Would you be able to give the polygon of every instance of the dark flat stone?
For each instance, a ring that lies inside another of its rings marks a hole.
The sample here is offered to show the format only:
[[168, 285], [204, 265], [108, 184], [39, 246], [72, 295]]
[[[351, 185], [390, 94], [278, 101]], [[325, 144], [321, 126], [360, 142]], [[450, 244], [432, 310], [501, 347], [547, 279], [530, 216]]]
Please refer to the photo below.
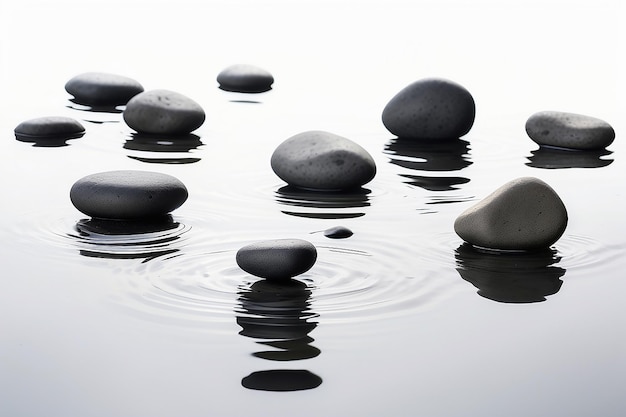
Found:
[[70, 191], [70, 198], [73, 204], [77, 209], [85, 214], [95, 218], [110, 219], [150, 219], [163, 216], [181, 206], [187, 200], [188, 192], [183, 183], [173, 176], [156, 172], [127, 170], [125, 171], [110, 171], [89, 175], [75, 182]]
[[235, 64], [224, 69], [217, 75], [217, 81], [221, 89], [227, 91], [247, 93], [260, 93], [270, 90], [274, 80], [273, 76], [267, 71], [261, 68], [252, 65], [242, 64]]
[[53, 117], [44, 117], [27, 120], [19, 124], [14, 130], [15, 135], [18, 140], [25, 142], [36, 142], [44, 140], [57, 140], [77, 138], [84, 135], [85, 129], [81, 123], [69, 117], [51, 116]]
[[81, 104], [96, 106], [112, 106], [125, 104], [134, 96], [144, 91], [143, 86], [137, 81], [131, 78], [119, 75], [99, 72], [89, 72], [77, 75], [68, 81], [65, 85], [65, 90], [70, 94], [74, 96], [74, 101]]
[[307, 241], [299, 239], [279, 239], [273, 240], [263, 241], [251, 244], [239, 249], [236, 255], [236, 261], [240, 268], [253, 275], [271, 280], [288, 280], [309, 270], [314, 264], [317, 258], [317, 251], [314, 245]]
[[475, 102], [468, 90], [455, 82], [440, 78], [428, 78], [414, 82], [403, 89], [392, 98], [385, 107], [382, 114], [382, 122], [389, 131], [400, 138], [415, 139], [434, 139], [443, 140], [456, 139], [468, 133], [473, 125], [475, 114]]
[[123, 113], [123, 117], [128, 126], [140, 133], [164, 135], [183, 135], [188, 134], [202, 125], [205, 120], [205, 113], [201, 106], [191, 99], [179, 93], [167, 90], [152, 90], [135, 95], [128, 103]]

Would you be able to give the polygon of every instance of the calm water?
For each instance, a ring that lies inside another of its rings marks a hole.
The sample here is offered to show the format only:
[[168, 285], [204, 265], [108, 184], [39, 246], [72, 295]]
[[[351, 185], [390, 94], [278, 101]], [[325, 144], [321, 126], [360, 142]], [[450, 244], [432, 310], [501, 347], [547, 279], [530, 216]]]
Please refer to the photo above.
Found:
[[[117, 1], [83, 3], [22, 1], [0, 6], [2, 180], [0, 328], [0, 414], [4, 416], [502, 416], [622, 416], [626, 410], [626, 310], [624, 306], [626, 254], [624, 172], [625, 90], [618, 2], [508, 2], [374, 2], [184, 1], [175, 2]], [[565, 201], [571, 219], [563, 237], [548, 251], [530, 256], [484, 254], [464, 245], [451, 228], [457, 215], [504, 183], [519, 176], [537, 176], [551, 185]], [[117, 112], [100, 112], [72, 103], [62, 87], [69, 78], [84, 71], [107, 71], [136, 78], [146, 89], [167, 88], [199, 101], [208, 115], [204, 125], [184, 140], [170, 141], [134, 135]], [[76, 180], [91, 173], [115, 169], [153, 170], [174, 175], [187, 185], [191, 198], [164, 223], [120, 226], [87, 219], [70, 204], [69, 189]], [[340, 195], [304, 193], [285, 186], [268, 165], [272, 151], [286, 138], [306, 130], [327, 130], [359, 142], [377, 160], [378, 176], [359, 191]], [[386, 131], [379, 118], [387, 101], [405, 85], [429, 75], [453, 79], [468, 88], [478, 103], [474, 129], [459, 141], [435, 147], [399, 141]], [[587, 154], [539, 150], [523, 131], [527, 117], [539, 110], [571, 111], [601, 118], [612, 124], [618, 135], [606, 152]], [[277, 288], [242, 272], [235, 263], [235, 251], [252, 241], [275, 238], [304, 238], [318, 246], [318, 263], [290, 286]], [[16, 141], [12, 129], [23, 120], [48, 115], [72, 116], [84, 124], [87, 134], [60, 147], [43, 147]], [[238, 61], [263, 66], [277, 78], [272, 91], [254, 96], [219, 91], [214, 78], [221, 69]], [[349, 239], [328, 239], [321, 231], [334, 226], [347, 226], [355, 232]]]

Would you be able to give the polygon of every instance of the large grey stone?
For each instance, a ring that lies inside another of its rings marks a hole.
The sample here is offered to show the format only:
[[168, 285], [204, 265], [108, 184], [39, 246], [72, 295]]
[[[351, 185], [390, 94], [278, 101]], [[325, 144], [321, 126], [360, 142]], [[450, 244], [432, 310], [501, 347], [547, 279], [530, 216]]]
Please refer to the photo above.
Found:
[[426, 78], [415, 82], [404, 88], [389, 101], [382, 113], [382, 122], [389, 131], [400, 138], [421, 139], [456, 139], [468, 133], [473, 125], [475, 114], [475, 102], [468, 90], [456, 82], [440, 78]]
[[244, 64], [235, 64], [224, 69], [217, 75], [217, 81], [221, 89], [227, 91], [247, 93], [258, 93], [270, 90], [274, 80], [273, 76], [266, 70], [252, 65]]
[[65, 90], [70, 94], [74, 96], [74, 100], [78, 103], [95, 106], [112, 106], [125, 104], [134, 96], [144, 91], [143, 86], [137, 81], [129, 77], [113, 74], [98, 72], [88, 72], [77, 75], [69, 80], [65, 85]]
[[551, 187], [540, 179], [532, 177], [522, 177], [506, 183], [481, 201], [468, 209], [458, 216], [454, 224], [454, 231], [465, 241], [477, 247], [501, 250], [534, 250], [548, 247], [558, 240], [564, 232], [568, 221], [568, 215], [564, 204], [561, 199]]
[[201, 106], [191, 99], [179, 93], [163, 89], [147, 91], [136, 95], [128, 102], [123, 113], [123, 117], [128, 126], [140, 133], [181, 135], [187, 134], [201, 126], [205, 119], [205, 113]]
[[615, 137], [615, 132], [611, 125], [604, 121], [594, 117], [572, 113], [553, 111], [542, 111], [531, 115], [526, 122], [525, 128], [528, 135], [533, 141], [540, 145], [581, 150], [592, 150], [605, 148], [611, 144]]
[[290, 185], [306, 189], [325, 190], [344, 190], [359, 187], [372, 180], [376, 173], [376, 165], [370, 154], [358, 144], [346, 138], [325, 131], [308, 131], [296, 135], [288, 139], [278, 146], [271, 157], [271, 167], [278, 176]]
[[95, 218], [112, 219], [148, 219], [165, 215], [179, 207], [185, 202], [188, 196], [188, 192], [184, 184], [175, 177], [163, 173], [144, 171], [122, 170], [97, 173], [86, 176], [75, 182], [70, 191], [70, 198], [73, 204], [77, 209], [85, 214]]
[[28, 120], [21, 123], [13, 130], [17, 140], [25, 142], [32, 142], [44, 144], [46, 142], [51, 141], [53, 142], [76, 138], [83, 136], [85, 132], [83, 125], [74, 119], [67, 117], [56, 116], [42, 117]]
[[317, 258], [317, 252], [315, 246], [307, 241], [299, 239], [278, 239], [258, 242], [248, 245], [238, 250], [236, 257], [236, 261], [240, 268], [253, 275], [271, 280], [283, 281], [288, 280], [309, 270], [314, 264]]

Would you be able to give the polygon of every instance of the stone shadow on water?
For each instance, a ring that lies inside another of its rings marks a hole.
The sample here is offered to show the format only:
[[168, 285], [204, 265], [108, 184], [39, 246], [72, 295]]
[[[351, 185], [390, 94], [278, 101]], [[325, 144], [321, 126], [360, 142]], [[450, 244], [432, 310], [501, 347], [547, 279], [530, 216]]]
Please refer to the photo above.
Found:
[[357, 189], [341, 191], [325, 191], [304, 189], [288, 185], [278, 189], [275, 194], [277, 202], [284, 205], [306, 209], [297, 211], [289, 210], [282, 210], [282, 213], [293, 216], [322, 219], [336, 219], [357, 218], [365, 215], [365, 210], [358, 210], [370, 207], [369, 195], [372, 191], [362, 187]]
[[79, 253], [84, 256], [95, 258], [124, 259], [141, 259], [146, 262], [165, 255], [176, 253], [180, 250], [172, 248], [168, 245], [180, 237], [175, 231], [180, 228], [180, 223], [174, 221], [171, 214], [163, 217], [141, 221], [112, 220], [91, 218], [78, 221], [75, 226], [76, 236], [88, 249], [80, 249]]
[[65, 107], [75, 110], [91, 112], [96, 113], [108, 113], [117, 114], [122, 113], [125, 107], [125, 104], [107, 105], [94, 105], [90, 103], [83, 103], [79, 101], [74, 98], [69, 99], [70, 104]]
[[[444, 172], [459, 171], [473, 164], [469, 157], [469, 142], [461, 139], [443, 140], [420, 140], [401, 138], [393, 138], [385, 145], [384, 152], [389, 156], [391, 164], [414, 171], [437, 172]], [[422, 188], [428, 191], [441, 192], [456, 190], [462, 185], [471, 182], [469, 178], [458, 176], [446, 176], [403, 174], [398, 175], [406, 179], [405, 183], [413, 186]], [[448, 202], [464, 201], [466, 199], [457, 197], [442, 201], [440, 197], [435, 198], [433, 204]]]
[[[147, 154], [153, 153], [162, 154], [173, 153], [185, 154], [193, 151], [204, 145], [199, 136], [193, 134], [189, 134], [180, 136], [154, 135], [136, 133], [132, 133], [130, 138], [125, 143], [123, 148], [129, 150], [143, 152]], [[129, 158], [148, 163], [177, 164], [186, 164], [198, 162], [201, 158], [185, 157], [166, 157], [156, 158], [152, 156], [138, 156], [128, 155]]]
[[545, 301], [547, 296], [555, 294], [560, 290], [566, 269], [554, 265], [561, 259], [557, 254], [555, 249], [549, 248], [535, 252], [509, 252], [482, 250], [464, 242], [455, 251], [457, 271], [462, 278], [478, 288], [478, 294], [491, 300], [504, 303], [531, 303]]
[[[241, 289], [238, 294], [239, 308], [237, 312], [237, 323], [242, 329], [240, 335], [260, 340], [258, 344], [274, 349], [264, 349], [253, 353], [254, 357], [274, 361], [289, 361], [309, 359], [316, 357], [322, 352], [310, 344], [315, 340], [308, 335], [318, 326], [314, 320], [317, 316], [310, 308], [311, 291], [306, 284], [296, 280], [276, 283], [264, 279], [253, 283], [249, 288]], [[323, 379], [307, 370], [297, 369], [275, 369], [270, 370], [254, 372], [242, 379], [242, 385], [246, 388], [267, 391], [294, 391], [317, 388]]]
[[574, 150], [544, 146], [540, 146], [537, 150], [531, 151], [532, 156], [526, 158], [530, 161], [526, 165], [534, 168], [553, 169], [580, 168], [600, 168], [610, 165], [614, 159], [601, 159], [604, 157], [612, 154], [612, 152], [606, 149], [594, 150]]

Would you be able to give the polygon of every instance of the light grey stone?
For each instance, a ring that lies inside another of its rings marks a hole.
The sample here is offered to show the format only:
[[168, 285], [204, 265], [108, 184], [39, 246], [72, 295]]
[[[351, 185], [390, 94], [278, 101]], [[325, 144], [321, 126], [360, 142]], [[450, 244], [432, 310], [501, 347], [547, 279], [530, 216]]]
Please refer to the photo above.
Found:
[[217, 81], [221, 89], [227, 91], [247, 93], [259, 93], [267, 91], [271, 89], [274, 82], [274, 77], [266, 70], [253, 65], [245, 64], [235, 64], [224, 69], [217, 75]]
[[88, 72], [77, 75], [69, 80], [65, 85], [65, 90], [70, 94], [74, 96], [74, 101], [81, 104], [96, 106], [112, 106], [125, 104], [134, 96], [144, 91], [143, 86], [137, 81], [131, 78], [125, 76], [114, 74], [98, 72]]
[[70, 191], [70, 200], [78, 210], [91, 217], [106, 219], [149, 219], [166, 215], [182, 205], [188, 197], [188, 192], [184, 184], [175, 177], [162, 173], [146, 171], [121, 170], [97, 173], [86, 176], [75, 182]]
[[308, 131], [296, 135], [288, 139], [278, 146], [271, 157], [271, 167], [278, 176], [290, 185], [306, 189], [325, 190], [345, 190], [359, 187], [372, 180], [376, 173], [376, 165], [370, 154], [358, 144], [348, 139], [329, 132], [319, 131]]
[[475, 102], [469, 91], [458, 83], [442, 78], [426, 78], [414, 82], [403, 89], [392, 98], [385, 107], [382, 114], [382, 122], [389, 131], [400, 138], [415, 139], [434, 139], [439, 140], [456, 139], [468, 133], [473, 125], [475, 117]]
[[314, 245], [307, 241], [299, 239], [278, 239], [258, 242], [248, 245], [238, 250], [236, 257], [236, 261], [240, 268], [253, 275], [270, 280], [283, 281], [288, 280], [307, 271], [314, 265], [317, 258], [317, 251]]
[[548, 247], [557, 241], [564, 233], [568, 220], [568, 215], [564, 204], [561, 199], [551, 187], [540, 179], [532, 177], [523, 177], [511, 181], [503, 185], [481, 201], [466, 210], [458, 216], [454, 224], [454, 231], [465, 241], [478, 247], [500, 250], [534, 250]]
[[179, 93], [162, 89], [143, 92], [130, 99], [123, 113], [123, 117], [128, 126], [140, 133], [179, 135], [188, 134], [202, 125], [205, 120], [205, 112], [199, 104], [191, 99]]
[[594, 117], [572, 113], [553, 111], [542, 111], [531, 115], [526, 122], [525, 128], [528, 135], [533, 141], [542, 146], [548, 146], [581, 150], [595, 150], [604, 148], [610, 145], [615, 137], [615, 132], [611, 125], [604, 121]]

